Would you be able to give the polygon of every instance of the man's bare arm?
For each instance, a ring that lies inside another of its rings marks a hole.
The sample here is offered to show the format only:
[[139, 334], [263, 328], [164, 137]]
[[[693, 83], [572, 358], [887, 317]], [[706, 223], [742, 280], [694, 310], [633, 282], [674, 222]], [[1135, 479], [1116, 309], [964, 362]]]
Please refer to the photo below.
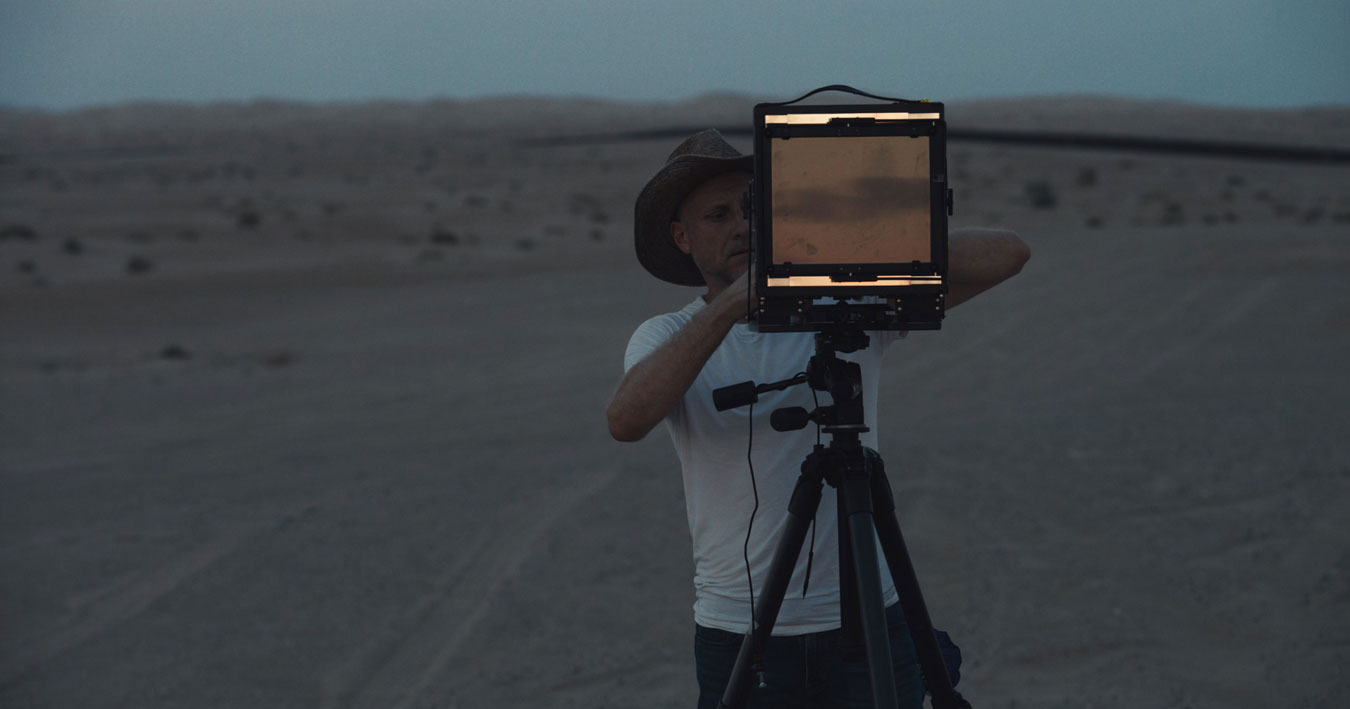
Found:
[[618, 441], [638, 441], [651, 431], [679, 401], [735, 323], [746, 316], [746, 279], [743, 275], [735, 284], [720, 293], [667, 342], [629, 369], [622, 379], [607, 408], [608, 427], [612, 436]]
[[[634, 366], [624, 375], [606, 410], [610, 434], [619, 441], [637, 441], [649, 433], [682, 397], [735, 322], [746, 316], [746, 277], [742, 276], [734, 285], [721, 292], [671, 339]], [[1018, 273], [1031, 255], [1029, 248], [1015, 233], [1005, 230], [983, 229], [961, 229], [949, 234], [949, 290], [946, 307], [950, 309]]]
[[949, 260], [949, 288], [945, 308], [950, 309], [1017, 274], [1030, 257], [1030, 248], [1013, 231], [994, 229], [962, 229], [949, 232], [948, 248]]

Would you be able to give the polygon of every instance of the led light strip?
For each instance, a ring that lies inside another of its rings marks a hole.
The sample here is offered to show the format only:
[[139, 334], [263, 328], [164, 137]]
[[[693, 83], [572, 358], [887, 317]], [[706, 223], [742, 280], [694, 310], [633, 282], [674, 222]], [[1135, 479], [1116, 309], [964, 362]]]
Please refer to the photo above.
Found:
[[826, 124], [837, 118], [851, 119], [864, 118], [871, 118], [879, 121], [902, 120], [934, 120], [942, 118], [939, 113], [921, 113], [899, 112], [879, 113], [805, 114], [784, 114], [766, 115], [764, 119], [765, 125], [776, 124], [790, 124], [807, 125]]
[[915, 285], [941, 285], [942, 279], [937, 276], [879, 276], [876, 280], [862, 281], [837, 281], [828, 276], [790, 276], [786, 277], [768, 277], [766, 286], [773, 287], [848, 287], [852, 288], [881, 287], [905, 287]]

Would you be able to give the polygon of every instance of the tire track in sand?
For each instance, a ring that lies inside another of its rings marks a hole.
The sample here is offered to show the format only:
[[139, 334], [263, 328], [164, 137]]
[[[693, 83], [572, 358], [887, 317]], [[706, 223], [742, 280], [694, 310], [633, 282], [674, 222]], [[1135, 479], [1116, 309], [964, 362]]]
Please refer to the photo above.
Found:
[[[508, 581], [514, 578], [555, 522], [610, 485], [618, 474], [618, 466], [610, 466], [590, 479], [558, 492], [548, 490], [502, 508], [494, 520], [461, 546], [459, 557], [437, 580], [433, 591], [401, 618], [400, 627], [413, 629], [380, 638], [322, 678], [322, 708], [327, 709], [377, 707], [381, 709], [408, 709], [414, 706], [447, 671], [483, 618], [491, 611]], [[454, 706], [453, 697], [437, 697], [436, 705]]]
[[349, 494], [345, 489], [335, 491], [288, 506], [261, 510], [251, 519], [228, 528], [174, 560], [147, 573], [133, 576], [122, 576], [101, 588], [82, 593], [81, 598], [87, 599], [60, 626], [44, 629], [38, 636], [24, 640], [0, 655], [0, 686], [10, 686], [53, 658], [84, 644], [101, 634], [138, 617], [157, 601], [173, 592], [194, 576], [242, 547], [257, 536], [277, 529], [303, 515]]

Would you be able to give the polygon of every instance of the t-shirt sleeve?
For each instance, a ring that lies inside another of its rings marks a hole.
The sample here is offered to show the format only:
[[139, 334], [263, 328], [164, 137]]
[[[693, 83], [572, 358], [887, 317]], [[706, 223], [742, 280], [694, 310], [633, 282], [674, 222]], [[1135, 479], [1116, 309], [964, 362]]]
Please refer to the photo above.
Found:
[[672, 316], [664, 315], [651, 318], [638, 327], [630, 339], [624, 356], [624, 371], [626, 372], [669, 340], [679, 330], [679, 324]]
[[903, 339], [908, 335], [908, 331], [887, 330], [883, 331], [871, 331], [867, 334], [871, 336], [873, 344], [879, 347], [882, 352], [886, 351], [891, 345]]

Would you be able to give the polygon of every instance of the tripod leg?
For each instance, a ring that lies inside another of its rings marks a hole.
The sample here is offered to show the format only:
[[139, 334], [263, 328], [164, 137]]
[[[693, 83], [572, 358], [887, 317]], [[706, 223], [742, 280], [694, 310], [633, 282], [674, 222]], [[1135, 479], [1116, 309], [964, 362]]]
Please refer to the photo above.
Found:
[[838, 566], [839, 570], [840, 602], [840, 658], [849, 663], [866, 661], [866, 644], [862, 632], [864, 625], [861, 614], [862, 604], [858, 596], [858, 585], [856, 574], [851, 570], [855, 569], [851, 527], [848, 523], [849, 515], [845, 502], [846, 496], [841, 493], [836, 495], [837, 505]]
[[[846, 473], [839, 491], [841, 510], [845, 516], [841, 518], [841, 534], [845, 521], [852, 550], [852, 569], [866, 649], [875, 707], [896, 707], [898, 702], [881, 587], [880, 571], [877, 560], [871, 494], [866, 470], [860, 459], [857, 468]], [[840, 567], [841, 574], [848, 574], [851, 570]]]
[[932, 697], [933, 709], [970, 709], [970, 704], [953, 688], [935, 636], [931, 621], [895, 512], [893, 495], [879, 457], [872, 453], [874, 464], [871, 480], [872, 494], [876, 507], [876, 532], [886, 558], [913, 641], [928, 692]]
[[809, 456], [798, 479], [789, 505], [786, 526], [781, 534], [755, 608], [754, 625], [743, 641], [720, 705], [726, 708], [743, 707], [750, 688], [752, 667], [762, 655], [771, 633], [808, 529], [818, 507], [822, 495], [823, 479], [814, 471], [808, 474], [807, 468], [816, 464], [814, 459]]

